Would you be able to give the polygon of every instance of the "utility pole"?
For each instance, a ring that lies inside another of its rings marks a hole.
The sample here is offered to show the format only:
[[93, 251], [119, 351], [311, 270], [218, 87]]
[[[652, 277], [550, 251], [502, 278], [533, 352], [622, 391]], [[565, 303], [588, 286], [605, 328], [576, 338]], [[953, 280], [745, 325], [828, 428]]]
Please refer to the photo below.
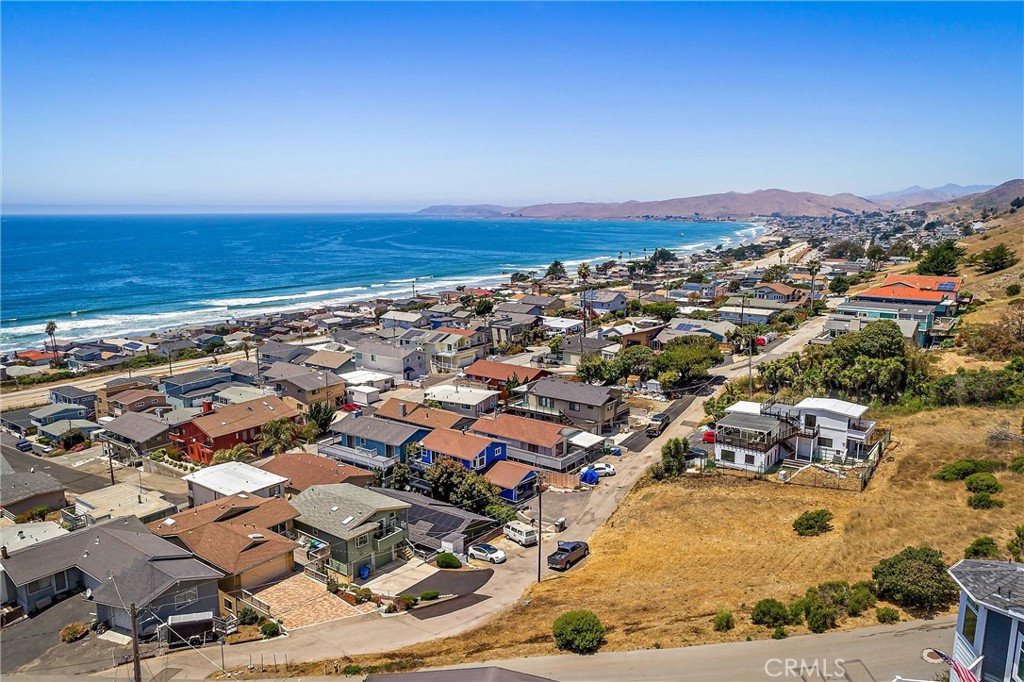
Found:
[[132, 634], [133, 667], [134, 675], [134, 682], [142, 682], [141, 675], [141, 664], [139, 650], [139, 646], [137, 626], [137, 611], [135, 602], [130, 603], [130, 611]]
[[538, 476], [538, 509], [537, 528], [538, 532], [537, 537], [537, 582], [541, 583], [542, 565], [542, 531], [543, 515], [542, 511], [543, 487], [542, 477]]
[[114, 473], [113, 460], [113, 448], [111, 448], [111, 452], [108, 455], [108, 460], [111, 485], [116, 485]]

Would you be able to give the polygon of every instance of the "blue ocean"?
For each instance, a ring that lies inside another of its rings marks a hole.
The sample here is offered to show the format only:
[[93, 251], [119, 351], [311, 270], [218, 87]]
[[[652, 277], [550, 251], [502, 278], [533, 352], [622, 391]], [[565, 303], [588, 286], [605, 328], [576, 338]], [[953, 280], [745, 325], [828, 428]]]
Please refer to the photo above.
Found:
[[418, 292], [447, 289], [462, 285], [494, 285], [508, 281], [509, 272], [541, 270], [558, 258], [571, 269], [580, 261], [601, 261], [666, 247], [682, 253], [753, 239], [758, 229], [747, 224], [652, 221], [590, 221], [442, 218], [411, 214], [272, 215], [144, 215], [4, 216], [0, 225], [0, 286], [0, 350], [41, 346], [46, 321], [56, 320], [59, 338], [86, 339], [165, 329], [184, 324], [224, 320], [248, 314], [411, 294], [414, 280]]

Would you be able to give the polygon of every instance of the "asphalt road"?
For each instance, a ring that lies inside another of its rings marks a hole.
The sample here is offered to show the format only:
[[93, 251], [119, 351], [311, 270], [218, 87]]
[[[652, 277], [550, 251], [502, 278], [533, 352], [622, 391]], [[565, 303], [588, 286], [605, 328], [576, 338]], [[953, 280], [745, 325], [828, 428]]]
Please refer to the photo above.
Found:
[[16, 472], [27, 472], [33, 469], [37, 472], [43, 472], [52, 476], [62, 483], [67, 490], [76, 494], [80, 494], [90, 492], [104, 488], [110, 485], [110, 478], [82, 472], [56, 463], [32, 452], [23, 452], [14, 447], [14, 443], [18, 440], [15, 436], [3, 432], [0, 436], [0, 447], [6, 460]]
[[[647, 436], [646, 431], [639, 431], [622, 440], [622, 446], [633, 452], [637, 452], [641, 451], [649, 445], [656, 437]], [[669, 415], [671, 422], [675, 421], [695, 399], [696, 395], [689, 395], [682, 398], [675, 400], [664, 412]]]

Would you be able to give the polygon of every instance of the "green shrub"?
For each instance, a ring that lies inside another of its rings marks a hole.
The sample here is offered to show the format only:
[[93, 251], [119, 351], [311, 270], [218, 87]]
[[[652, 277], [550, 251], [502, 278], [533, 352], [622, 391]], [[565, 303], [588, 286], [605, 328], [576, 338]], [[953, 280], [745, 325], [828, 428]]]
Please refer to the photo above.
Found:
[[838, 612], [835, 607], [822, 604], [816, 604], [811, 608], [807, 614], [807, 625], [810, 630], [815, 633], [821, 633], [836, 626], [838, 616]]
[[735, 626], [734, 618], [731, 611], [720, 607], [717, 612], [714, 619], [714, 631], [723, 632], [733, 629]]
[[85, 636], [89, 630], [88, 624], [80, 622], [72, 622], [63, 627], [58, 634], [62, 643], [72, 643]]
[[362, 674], [363, 670], [362, 666], [355, 664], [347, 664], [342, 670], [342, 674], [348, 676], [357, 676]]
[[1009, 466], [1010, 471], [1016, 474], [1020, 475], [1024, 475], [1024, 455], [1014, 457]]
[[805, 600], [813, 604], [816, 596], [819, 601], [827, 605], [834, 605], [840, 607], [845, 607], [849, 602], [851, 595], [851, 590], [849, 584], [845, 581], [829, 581], [819, 584], [816, 588], [812, 588], [805, 597]]
[[267, 621], [260, 626], [260, 631], [263, 637], [267, 639], [279, 636], [281, 632], [279, 624], [273, 621]]
[[1004, 506], [1004, 502], [996, 498], [992, 497], [990, 493], [985, 492], [973, 493], [968, 499], [967, 502], [970, 507], [976, 509], [987, 509]]
[[847, 614], [852, 617], [858, 616], [876, 604], [877, 599], [872, 591], [862, 584], [859, 584], [851, 589], [849, 601], [846, 608]]
[[790, 625], [798, 626], [803, 624], [804, 620], [805, 603], [803, 599], [798, 599], [791, 602], [787, 608], [788, 610], [788, 621]]
[[427, 590], [420, 594], [420, 601], [431, 601], [439, 599], [440, 594], [438, 590]]
[[606, 631], [598, 618], [591, 610], [575, 610], [564, 613], [556, 619], [553, 625], [553, 634], [557, 648], [583, 654], [595, 652], [603, 643]]
[[1013, 558], [1014, 561], [1021, 562], [1024, 560], [1024, 525], [1021, 525], [1014, 528], [1014, 536], [1007, 544], [1007, 548]]
[[438, 568], [447, 569], [458, 569], [462, 567], [461, 561], [453, 554], [445, 552], [439, 554], [436, 559], [436, 564]]
[[967, 458], [942, 466], [934, 477], [939, 480], [946, 481], [950, 481], [963, 480], [972, 475], [978, 473], [989, 473], [1000, 470], [1006, 466], [998, 460], [976, 459]]
[[1015, 284], [1008, 285], [1005, 289], [1006, 295], [1010, 297], [1019, 295], [1021, 292], [1021, 285], [1014, 283]]
[[900, 614], [896, 609], [889, 607], [879, 607], [876, 611], [876, 617], [879, 623], [888, 624], [895, 623], [900, 621]]
[[779, 625], [774, 630], [770, 638], [777, 640], [784, 639], [788, 637], [788, 633], [783, 626]]
[[994, 538], [988, 536], [984, 536], [975, 539], [965, 550], [965, 559], [997, 559], [1001, 557], [1001, 553], [998, 545]]
[[356, 589], [353, 594], [354, 600], [358, 603], [365, 603], [371, 601], [374, 595], [370, 588], [361, 587]]
[[247, 606], [239, 610], [238, 619], [239, 625], [251, 625], [256, 624], [259, 619], [259, 614], [252, 608]]
[[880, 561], [872, 570], [872, 575], [878, 586], [878, 596], [899, 605], [932, 609], [952, 604], [959, 598], [959, 590], [956, 584], [947, 573], [941, 551], [928, 547], [907, 547], [898, 554]]
[[826, 508], [802, 513], [793, 523], [794, 530], [801, 536], [817, 536], [831, 529], [829, 523], [833, 518], [833, 514]]
[[969, 476], [965, 479], [965, 483], [968, 490], [973, 493], [988, 493], [993, 494], [1001, 491], [1002, 487], [991, 473], [976, 473]]
[[771, 598], [760, 600], [755, 606], [751, 615], [751, 619], [754, 624], [770, 626], [768, 627], [783, 625], [787, 624], [789, 617], [789, 612], [785, 606], [778, 600]]

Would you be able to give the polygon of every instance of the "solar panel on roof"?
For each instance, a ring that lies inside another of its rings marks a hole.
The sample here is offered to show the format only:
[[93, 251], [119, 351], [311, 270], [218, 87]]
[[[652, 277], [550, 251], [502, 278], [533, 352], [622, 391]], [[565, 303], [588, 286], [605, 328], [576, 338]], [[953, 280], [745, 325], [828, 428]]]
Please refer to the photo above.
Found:
[[955, 290], [955, 282], [942, 282], [937, 285], [937, 289], [941, 291], [951, 291]]

